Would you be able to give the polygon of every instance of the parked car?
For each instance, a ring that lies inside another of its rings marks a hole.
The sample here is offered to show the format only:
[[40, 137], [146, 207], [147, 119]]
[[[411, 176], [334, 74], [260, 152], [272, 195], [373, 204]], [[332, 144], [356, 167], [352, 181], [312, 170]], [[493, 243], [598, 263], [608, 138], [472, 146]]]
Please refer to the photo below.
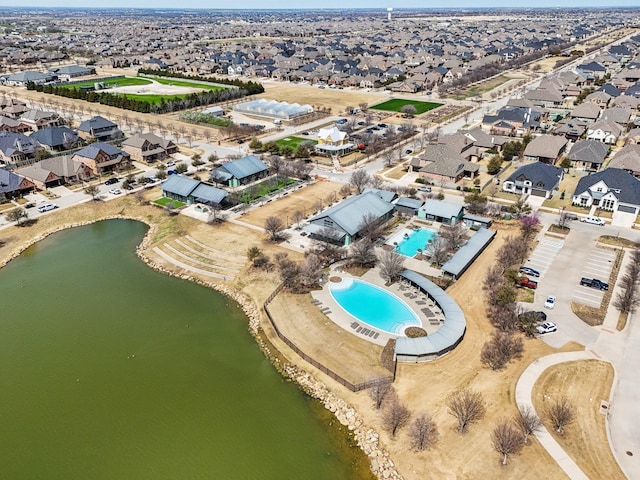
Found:
[[174, 175], [178, 173], [176, 170], [168, 170], [167, 173], [169, 175]]
[[534, 291], [537, 287], [537, 282], [529, 279], [528, 277], [524, 277], [520, 279], [519, 279], [516, 286], [520, 288], [527, 288], [534, 289]]
[[555, 304], [556, 298], [557, 297], [550, 295], [552, 296], [548, 296], [544, 304], [544, 308], [553, 309]]
[[170, 161], [166, 163], [166, 167], [169, 168], [174, 167], [176, 165], [175, 161]]
[[114, 195], [118, 195], [122, 194], [122, 191], [118, 188], [113, 188], [108, 191], [108, 192]]
[[427, 192], [431, 192], [431, 186], [422, 185], [418, 187], [417, 188], [418, 191]]
[[365, 124], [365, 122], [363, 121], [359, 121], [357, 124], [357, 125], [362, 126], [366, 125]]
[[41, 214], [42, 213], [56, 209], [58, 207], [56, 204], [52, 203], [46, 203], [38, 207], [38, 210]]
[[106, 185], [110, 185], [118, 183], [118, 179], [115, 177], [111, 178], [110, 178], [103, 183]]
[[602, 226], [606, 225], [605, 224], [604, 220], [599, 217], [596, 217], [589, 216], [581, 218], [581, 222], [598, 225]]
[[540, 272], [532, 268], [524, 266], [523, 266], [519, 268], [519, 272], [527, 275], [535, 277], [539, 277], [540, 276]]
[[580, 283], [580, 285], [589, 287], [605, 291], [609, 289], [609, 284], [598, 279], [593, 278], [593, 279], [582, 277]]
[[408, 148], [405, 152], [405, 154], [409, 154], [413, 153], [413, 150], [409, 149]]
[[545, 322], [540, 325], [536, 326], [536, 331], [540, 334], [555, 332], [557, 331], [557, 327], [555, 323], [548, 321], [550, 322]]

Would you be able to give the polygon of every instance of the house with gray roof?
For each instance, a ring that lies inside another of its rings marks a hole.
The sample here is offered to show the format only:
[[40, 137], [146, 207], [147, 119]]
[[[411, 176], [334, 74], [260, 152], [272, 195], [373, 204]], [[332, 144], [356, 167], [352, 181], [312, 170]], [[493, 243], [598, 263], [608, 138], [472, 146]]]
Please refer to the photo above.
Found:
[[394, 205], [380, 198], [376, 193], [370, 191], [346, 199], [334, 206], [316, 215], [309, 220], [309, 224], [303, 228], [312, 238], [319, 238], [343, 245], [349, 245], [358, 238], [366, 223], [371, 220], [385, 222], [393, 216]]
[[635, 144], [631, 143], [626, 145], [616, 153], [614, 157], [609, 162], [608, 167], [611, 168], [623, 169], [637, 178], [640, 178], [640, 144]]
[[417, 215], [420, 207], [425, 203], [421, 200], [408, 197], [399, 197], [393, 202], [396, 210], [399, 214], [407, 216], [412, 217]]
[[591, 139], [600, 141], [609, 145], [615, 145], [623, 130], [622, 127], [613, 121], [605, 119], [601, 119], [588, 127], [587, 134], [587, 139]]
[[165, 139], [152, 133], [139, 133], [123, 141], [121, 148], [130, 154], [132, 159], [142, 161], [149, 163], [157, 160], [166, 158], [173, 154], [178, 152], [178, 147], [173, 141]]
[[247, 184], [268, 176], [269, 167], [255, 155], [249, 155], [238, 159], [224, 163], [218, 167], [211, 170], [210, 177], [216, 183], [225, 183], [231, 187], [235, 187]]
[[567, 157], [571, 161], [571, 165], [575, 168], [590, 171], [598, 171], [602, 166], [609, 152], [609, 147], [605, 144], [596, 140], [578, 140], [572, 147]]
[[624, 127], [630, 122], [633, 113], [630, 108], [620, 107], [618, 106], [607, 109], [602, 112], [602, 117], [603, 119], [612, 121]]
[[551, 198], [553, 190], [557, 190], [559, 184], [563, 177], [564, 172], [562, 168], [539, 162], [524, 165], [512, 173], [503, 183], [503, 191], [514, 193], [520, 195], [530, 195], [548, 198]]
[[640, 180], [629, 173], [625, 170], [617, 168], [609, 168], [581, 178], [578, 183], [572, 197], [572, 204], [579, 206], [589, 208], [594, 205], [601, 209], [614, 212], [622, 212], [637, 215], [640, 211]]
[[65, 121], [58, 113], [49, 111], [44, 111], [36, 109], [32, 109], [25, 112], [20, 116], [20, 120], [30, 125], [34, 131], [44, 128], [64, 125]]
[[44, 84], [55, 80], [55, 75], [47, 74], [41, 72], [35, 71], [23, 71], [7, 76], [5, 81], [6, 85], [15, 86], [26, 86], [27, 83]]
[[50, 68], [49, 71], [51, 74], [57, 76], [58, 80], [66, 82], [71, 80], [71, 79], [95, 74], [95, 69], [91, 67], [84, 67], [77, 65], [68, 65], [66, 66]]
[[131, 167], [131, 162], [130, 155], [126, 152], [115, 146], [107, 143], [99, 142], [95, 142], [74, 153], [72, 157], [74, 161], [82, 162], [91, 168], [94, 174], [98, 174], [111, 171], [122, 171]]
[[226, 199], [228, 192], [184, 175], [176, 174], [169, 176], [167, 180], [162, 183], [161, 188], [164, 197], [179, 201], [187, 204], [200, 203], [211, 205], [221, 205]]
[[78, 128], [78, 135], [85, 140], [91, 140], [102, 141], [116, 139], [122, 137], [123, 134], [116, 124], [105, 118], [100, 116], [95, 116], [90, 119], [83, 121]]
[[461, 205], [429, 198], [418, 210], [418, 218], [428, 221], [433, 221], [449, 225], [455, 225], [462, 217], [464, 213], [464, 207]]
[[572, 119], [576, 119], [583, 120], [589, 122], [595, 121], [600, 116], [601, 112], [600, 106], [594, 103], [590, 102], [585, 102], [576, 106], [569, 114]]
[[34, 190], [35, 186], [31, 181], [22, 176], [1, 168], [0, 169], [0, 200], [9, 200], [13, 198], [19, 197]]
[[30, 137], [36, 141], [47, 150], [54, 152], [59, 152], [76, 148], [84, 144], [82, 140], [74, 131], [67, 127], [63, 126], [58, 126], [56, 127], [51, 127], [43, 128], [31, 134]]
[[81, 162], [74, 161], [68, 154], [62, 156], [50, 157], [16, 170], [17, 173], [32, 181], [37, 189], [43, 190], [55, 186], [69, 184], [91, 179], [93, 172], [90, 167]]
[[447, 182], [454, 183], [459, 181], [463, 178], [474, 178], [478, 175], [479, 167], [471, 162], [467, 161], [446, 145], [427, 145], [422, 153], [413, 159], [411, 164], [414, 171], [417, 169], [420, 177], [431, 182]]
[[536, 161], [550, 164], [554, 164], [565, 150], [568, 140], [562, 136], [546, 135], [542, 135], [534, 138], [527, 144], [523, 153], [525, 159], [531, 161]]
[[14, 167], [23, 165], [35, 160], [36, 153], [41, 148], [37, 142], [24, 134], [5, 131], [0, 131], [0, 161], [6, 165]]

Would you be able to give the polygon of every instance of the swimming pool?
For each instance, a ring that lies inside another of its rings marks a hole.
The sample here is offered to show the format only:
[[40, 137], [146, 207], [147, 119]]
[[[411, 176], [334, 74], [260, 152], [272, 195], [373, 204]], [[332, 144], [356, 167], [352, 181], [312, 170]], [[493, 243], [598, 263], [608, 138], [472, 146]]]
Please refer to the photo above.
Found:
[[383, 289], [363, 281], [344, 277], [340, 282], [330, 283], [329, 287], [331, 294], [340, 307], [353, 317], [377, 329], [396, 335], [404, 335], [404, 330], [410, 326], [421, 326], [421, 322], [411, 308], [399, 298]]
[[413, 257], [417, 254], [419, 250], [425, 251], [427, 248], [428, 242], [436, 236], [436, 232], [426, 229], [413, 230], [405, 229], [404, 230], [392, 238], [393, 242], [397, 242], [396, 251], [400, 254], [409, 257]]

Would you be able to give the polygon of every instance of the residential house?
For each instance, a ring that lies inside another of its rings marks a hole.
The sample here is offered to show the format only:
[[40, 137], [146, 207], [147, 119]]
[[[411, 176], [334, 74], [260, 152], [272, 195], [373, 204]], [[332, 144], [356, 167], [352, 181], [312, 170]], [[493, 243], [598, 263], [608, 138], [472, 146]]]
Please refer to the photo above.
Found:
[[17, 174], [4, 169], [0, 169], [0, 200], [3, 201], [9, 200], [14, 198], [18, 198], [34, 190], [35, 186], [31, 181]]
[[44, 128], [32, 133], [29, 137], [38, 142], [38, 144], [47, 150], [53, 152], [60, 152], [77, 148], [85, 143], [82, 140], [74, 131], [67, 127], [62, 126]]
[[29, 110], [29, 109], [24, 102], [20, 100], [7, 97], [0, 97], [0, 115], [16, 119], [22, 115]]
[[495, 115], [484, 115], [482, 123], [483, 128], [493, 135], [520, 136], [539, 129], [543, 114], [541, 110], [531, 108], [515, 106], [506, 106], [498, 110]]
[[625, 143], [626, 145], [631, 144], [640, 144], [640, 128], [634, 128], [628, 132], [626, 141]]
[[257, 157], [253, 155], [249, 155], [238, 159], [224, 163], [218, 167], [211, 170], [210, 176], [212, 181], [219, 184], [224, 183], [231, 187], [237, 187], [241, 185], [245, 185], [268, 176], [269, 170], [268, 166]]
[[602, 110], [599, 105], [591, 102], [584, 102], [575, 107], [570, 113], [569, 116], [574, 119], [582, 120], [586, 122], [592, 122], [599, 118]]
[[163, 197], [170, 198], [187, 204], [200, 203], [210, 205], [222, 205], [227, 197], [228, 192], [197, 180], [183, 175], [176, 174], [168, 177], [168, 179], [162, 183], [161, 188], [163, 193]]
[[60, 185], [65, 185], [91, 179], [93, 172], [88, 166], [83, 163], [73, 161], [69, 155], [48, 158], [16, 170], [17, 173], [32, 181], [37, 189], [42, 190]]
[[336, 155], [343, 155], [353, 150], [354, 144], [349, 141], [349, 137], [347, 133], [338, 129], [335, 125], [331, 127], [319, 129], [317, 136], [318, 142], [315, 146], [315, 151], [318, 153], [331, 156]]
[[640, 144], [628, 144], [617, 152], [609, 162], [608, 167], [613, 168], [622, 169], [628, 172], [635, 177], [640, 178]]
[[51, 112], [34, 109], [25, 112], [20, 116], [20, 120], [31, 126], [32, 131], [39, 130], [45, 128], [65, 125], [65, 120], [60, 115], [55, 112]]
[[72, 155], [72, 160], [83, 163], [91, 168], [94, 174], [100, 174], [111, 171], [121, 172], [130, 168], [131, 164], [130, 154], [111, 144], [100, 142], [95, 142], [83, 148]]
[[562, 168], [538, 162], [524, 165], [512, 173], [503, 183], [502, 189], [507, 192], [523, 195], [529, 195], [548, 198], [551, 198], [553, 191], [558, 189], [559, 184], [563, 178], [564, 172]]
[[100, 116], [95, 116], [90, 119], [82, 122], [78, 128], [78, 133], [80, 137], [86, 141], [92, 140], [99, 141], [103, 141], [115, 139], [122, 137], [123, 134], [116, 124], [105, 118]]
[[479, 160], [480, 158], [477, 150], [474, 146], [474, 141], [469, 137], [460, 132], [460, 133], [451, 134], [440, 137], [438, 143], [445, 145], [451, 149], [454, 152], [467, 161]]
[[584, 103], [580, 105], [592, 103], [601, 109], [607, 108], [609, 105], [613, 97], [607, 92], [602, 90], [597, 91], [593, 92], [586, 97]]
[[428, 199], [418, 210], [418, 218], [428, 221], [433, 221], [449, 225], [455, 225], [462, 217], [464, 213], [464, 207], [461, 205], [443, 201], [432, 199]]
[[559, 121], [550, 133], [553, 135], [560, 135], [571, 141], [577, 141], [587, 132], [588, 122], [582, 120], [566, 118], [560, 121]]
[[314, 216], [309, 220], [309, 224], [302, 229], [312, 237], [331, 241], [337, 244], [349, 245], [359, 237], [361, 232], [369, 221], [376, 221], [385, 222], [391, 218], [394, 210], [394, 205], [380, 198], [375, 192], [371, 191], [350, 197]]
[[598, 171], [602, 166], [609, 152], [609, 147], [605, 144], [596, 140], [578, 140], [572, 147], [567, 157], [574, 168], [590, 171]]
[[563, 153], [569, 140], [563, 137], [551, 135], [542, 135], [532, 139], [527, 145], [523, 153], [525, 159], [531, 161], [537, 161], [553, 165]]
[[413, 169], [418, 168], [419, 176], [424, 179], [433, 182], [449, 182], [454, 183], [459, 181], [463, 178], [474, 178], [478, 175], [479, 169], [477, 165], [465, 160], [447, 145], [427, 145], [422, 153], [413, 159], [411, 163]]
[[10, 118], [11, 117], [0, 116], [0, 131], [6, 131], [16, 133], [24, 133], [29, 132], [32, 130], [30, 126], [24, 122], [23, 122], [18, 119]]
[[610, 120], [602, 119], [589, 126], [587, 132], [587, 139], [597, 140], [610, 145], [615, 145], [623, 130], [621, 126]]
[[594, 61], [579, 65], [576, 67], [576, 71], [584, 75], [589, 79], [597, 80], [602, 79], [607, 72], [606, 67]]
[[602, 117], [603, 119], [612, 121], [618, 124], [624, 129], [630, 123], [633, 111], [629, 108], [621, 107], [613, 107], [602, 111]]
[[560, 107], [563, 105], [564, 97], [560, 92], [554, 89], [537, 89], [528, 91], [524, 94], [524, 98], [531, 101], [537, 107], [549, 109], [556, 107]]
[[121, 144], [121, 148], [130, 154], [132, 160], [144, 161], [148, 163], [160, 159], [166, 158], [173, 154], [178, 152], [178, 147], [173, 141], [165, 139], [152, 133], [148, 133], [144, 134], [140, 133], [128, 138]]
[[630, 213], [636, 215], [640, 212], [640, 180], [629, 173], [625, 170], [617, 168], [608, 168], [581, 178], [577, 185], [572, 198], [572, 204], [588, 208], [594, 205], [601, 209], [608, 211]]
[[37, 142], [24, 134], [5, 131], [0, 131], [0, 161], [9, 166], [14, 167], [23, 165], [35, 160], [37, 152], [41, 148]]

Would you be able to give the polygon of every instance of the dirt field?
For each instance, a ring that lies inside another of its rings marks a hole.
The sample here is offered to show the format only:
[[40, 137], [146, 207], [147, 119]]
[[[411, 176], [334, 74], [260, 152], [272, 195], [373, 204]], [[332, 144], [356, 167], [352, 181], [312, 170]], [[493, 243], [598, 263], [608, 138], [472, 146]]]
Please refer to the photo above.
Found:
[[147, 85], [127, 86], [113, 88], [109, 89], [109, 93], [122, 93], [148, 95], [150, 94], [165, 95], [174, 95], [194, 93], [202, 91], [203, 89], [188, 87], [173, 85], [162, 84], [150, 79], [152, 83]]
[[346, 106], [357, 107], [362, 103], [366, 103], [370, 106], [390, 98], [389, 94], [385, 92], [367, 92], [363, 90], [346, 89], [342, 90], [325, 88], [321, 90], [317, 87], [306, 84], [295, 84], [283, 82], [269, 81], [263, 83], [265, 90], [259, 97], [292, 103], [308, 104], [314, 107], [330, 108], [333, 114], [337, 114], [344, 113]]
[[545, 424], [554, 437], [590, 479], [625, 479], [608, 445], [606, 432], [605, 417], [599, 410], [601, 400], [608, 401], [614, 374], [612, 367], [607, 363], [595, 360], [587, 360], [561, 364], [550, 368], [544, 372], [535, 384], [532, 396], [536, 410], [541, 416], [550, 401], [565, 396], [576, 406], [576, 421], [565, 429], [565, 435], [559, 436], [543, 417]]
[[325, 181], [319, 181], [312, 185], [288, 195], [276, 201], [271, 202], [241, 217], [242, 221], [259, 227], [263, 227], [266, 218], [273, 216], [279, 217], [285, 222], [288, 215], [289, 226], [293, 223], [293, 213], [297, 210], [303, 211], [307, 216], [311, 213], [313, 205], [321, 201], [323, 206], [327, 206], [334, 199], [341, 199], [339, 192], [341, 184]]

